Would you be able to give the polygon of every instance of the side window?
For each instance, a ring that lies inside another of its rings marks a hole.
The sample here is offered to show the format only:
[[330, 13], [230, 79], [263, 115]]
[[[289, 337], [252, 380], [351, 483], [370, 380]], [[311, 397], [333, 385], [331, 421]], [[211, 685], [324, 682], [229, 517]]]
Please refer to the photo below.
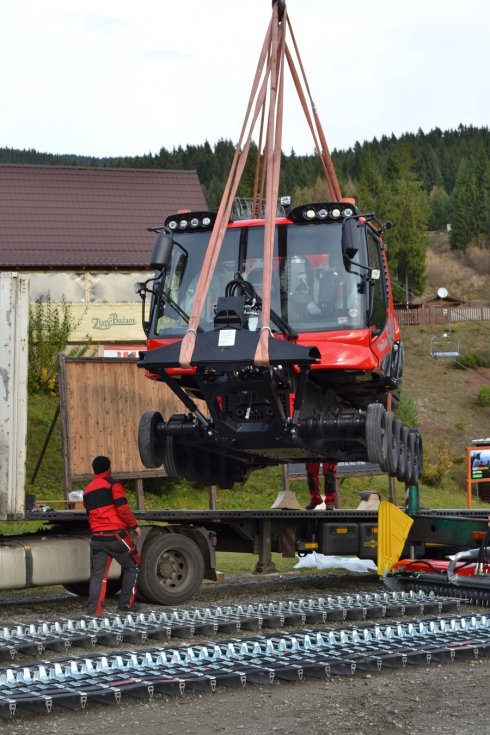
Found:
[[386, 322], [387, 314], [387, 303], [385, 281], [385, 275], [379, 249], [379, 242], [368, 227], [367, 232], [368, 258], [370, 267], [379, 270], [380, 274], [380, 278], [373, 281], [373, 306], [370, 320], [370, 324], [379, 329], [383, 329]]

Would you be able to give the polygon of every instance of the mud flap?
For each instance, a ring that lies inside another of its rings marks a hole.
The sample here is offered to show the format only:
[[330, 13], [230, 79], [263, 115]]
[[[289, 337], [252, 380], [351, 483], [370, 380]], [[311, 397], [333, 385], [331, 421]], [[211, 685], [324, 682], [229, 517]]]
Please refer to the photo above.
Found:
[[377, 570], [379, 576], [383, 577], [391, 571], [394, 565], [399, 559], [406, 541], [410, 529], [413, 523], [413, 519], [390, 502], [386, 501], [382, 501], [379, 506], [378, 515], [378, 543]]

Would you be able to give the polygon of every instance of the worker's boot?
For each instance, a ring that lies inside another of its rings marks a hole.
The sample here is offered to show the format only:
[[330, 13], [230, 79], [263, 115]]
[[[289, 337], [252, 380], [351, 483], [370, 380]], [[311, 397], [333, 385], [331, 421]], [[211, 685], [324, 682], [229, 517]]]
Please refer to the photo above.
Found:
[[331, 510], [335, 509], [336, 495], [335, 473], [331, 472], [327, 472], [324, 477], [325, 483], [325, 504], [327, 510]]
[[137, 603], [133, 603], [132, 605], [118, 605], [117, 608], [117, 612], [120, 613], [132, 613], [137, 612], [142, 610], [142, 605], [141, 605]]
[[313, 498], [311, 499], [309, 504], [304, 508], [307, 510], [312, 510], [323, 502], [321, 497], [319, 495], [318, 498]]
[[304, 508], [307, 510], [312, 510], [323, 502], [319, 490], [319, 478], [318, 480], [319, 465], [311, 463], [306, 465], [307, 475], [307, 483], [310, 495], [310, 503]]

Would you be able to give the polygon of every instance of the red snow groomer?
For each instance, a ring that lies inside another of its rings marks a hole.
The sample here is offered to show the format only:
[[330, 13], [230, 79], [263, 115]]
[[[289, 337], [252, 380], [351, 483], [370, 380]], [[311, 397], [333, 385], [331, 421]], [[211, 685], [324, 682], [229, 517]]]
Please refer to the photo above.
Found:
[[[263, 266], [262, 243], [265, 225], [263, 220], [229, 222], [195, 337], [195, 344], [190, 366], [182, 368], [180, 353], [193, 305], [194, 294], [216, 215], [211, 213], [183, 213], [167, 218], [164, 231], [157, 236], [151, 264], [156, 270], [155, 277], [140, 286], [141, 295], [152, 294], [146, 325], [147, 347], [139, 363], [152, 379], [163, 381], [181, 398], [189, 413], [164, 417], [157, 411], [144, 413], [139, 428], [140, 455], [145, 466], [155, 468], [164, 464], [168, 475], [194, 479], [209, 474], [219, 486], [228, 487], [244, 479], [248, 471], [277, 463], [322, 460], [375, 462], [407, 484], [418, 482], [421, 461], [420, 434], [405, 428], [385, 406], [391, 393], [396, 398], [402, 374], [403, 348], [393, 308], [386, 255], [381, 229], [370, 216], [360, 216], [354, 205], [340, 202], [303, 205], [276, 220], [272, 272], [269, 365], [259, 365], [254, 361], [261, 333]], [[207, 416], [195, 404], [194, 398], [205, 400]]]
[[[325, 175], [331, 199], [277, 212], [281, 145], [283, 72], [287, 60], [303, 104], [309, 91], [303, 94], [285, 37], [288, 20], [284, 2], [274, 3], [271, 21], [254, 82], [250, 104], [242, 132], [218, 213], [184, 211], [166, 218], [157, 235], [150, 263], [156, 275], [136, 287], [143, 299], [143, 323], [148, 345], [139, 362], [148, 377], [166, 383], [182, 401], [185, 412], [165, 417], [157, 408], [142, 415], [138, 437], [141, 460], [148, 469], [164, 465], [168, 475], [228, 488], [244, 480], [251, 470], [281, 463], [319, 461], [370, 461], [409, 485], [417, 482], [421, 473], [422, 452], [420, 432], [403, 427], [390, 409], [396, 406], [403, 365], [403, 347], [394, 311], [383, 231], [391, 224], [380, 225], [372, 214], [362, 214], [351, 200], [343, 199], [314, 105], [311, 113], [304, 106]], [[250, 145], [253, 127], [260, 114], [267, 121], [264, 147], [259, 141], [256, 179], [249, 219], [233, 220], [231, 211]], [[266, 106], [267, 84], [271, 95]]]

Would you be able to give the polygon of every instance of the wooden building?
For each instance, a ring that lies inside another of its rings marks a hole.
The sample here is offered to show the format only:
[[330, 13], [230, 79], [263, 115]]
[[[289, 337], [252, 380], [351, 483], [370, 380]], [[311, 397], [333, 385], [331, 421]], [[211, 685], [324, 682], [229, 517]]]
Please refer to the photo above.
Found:
[[48, 166], [0, 164], [0, 271], [16, 271], [28, 276], [31, 303], [49, 292], [52, 303], [58, 303], [64, 297], [79, 325], [72, 337], [73, 342], [81, 341], [89, 333], [94, 343], [101, 344], [101, 353], [110, 356], [125, 356], [128, 346], [144, 342], [141, 324], [141, 301], [134, 291], [134, 283], [150, 276], [148, 267], [154, 236], [147, 228], [161, 225], [167, 216], [181, 209], [206, 210], [207, 205], [196, 171], [150, 169]]

